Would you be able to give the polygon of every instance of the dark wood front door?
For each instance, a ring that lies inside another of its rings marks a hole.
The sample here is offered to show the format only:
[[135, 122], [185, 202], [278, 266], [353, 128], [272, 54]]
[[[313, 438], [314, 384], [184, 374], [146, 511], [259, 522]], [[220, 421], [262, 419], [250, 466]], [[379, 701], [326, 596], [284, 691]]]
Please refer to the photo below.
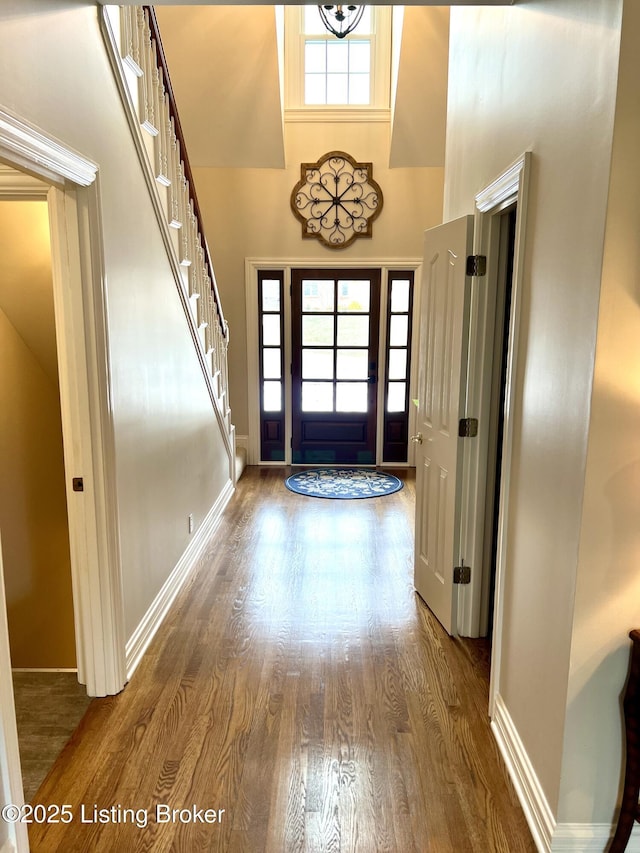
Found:
[[376, 464], [376, 420], [380, 270], [370, 269], [350, 270], [292, 270], [292, 464]]

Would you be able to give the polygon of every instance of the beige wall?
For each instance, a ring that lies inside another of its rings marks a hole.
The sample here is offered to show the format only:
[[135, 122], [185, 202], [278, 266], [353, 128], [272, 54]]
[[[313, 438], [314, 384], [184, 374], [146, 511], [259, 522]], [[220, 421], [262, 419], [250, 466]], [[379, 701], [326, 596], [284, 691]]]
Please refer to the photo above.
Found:
[[74, 667], [76, 658], [59, 393], [57, 383], [52, 288], [47, 209], [45, 202], [0, 202], [0, 472], [0, 526], [2, 530], [5, 582], [12, 663], [15, 667]]
[[63, 464], [59, 393], [4, 313], [0, 310], [0, 467], [2, 474], [0, 485], [0, 523], [2, 530], [5, 582], [12, 661], [13, 667], [75, 667], [75, 644], [68, 529]]
[[[422, 258], [423, 229], [441, 223], [442, 216], [443, 168], [389, 168], [389, 124], [347, 123], [323, 124], [291, 123], [286, 126], [286, 169], [195, 169], [197, 189], [225, 313], [231, 328], [230, 359], [230, 383], [235, 422], [239, 435], [248, 433], [246, 334], [244, 283], [244, 258], [318, 260], [339, 263], [346, 260]], [[344, 250], [329, 250], [316, 240], [302, 239], [300, 223], [290, 210], [290, 193], [300, 177], [300, 163], [314, 161], [330, 150], [344, 150], [358, 160], [373, 162], [373, 176], [382, 188], [384, 199], [383, 211], [373, 225], [373, 238], [359, 240]]]
[[[516, 6], [490, 9], [452, 9], [445, 189], [445, 219], [472, 212], [475, 194], [526, 150], [533, 151], [514, 419], [514, 443], [505, 589], [504, 630], [500, 690], [554, 815], [558, 813], [572, 627], [603, 246], [618, 55], [621, 0], [557, 0], [553, 3], [536, 0]], [[602, 733], [599, 725], [583, 745], [586, 755]], [[579, 820], [572, 812], [563, 813], [563, 820]]]
[[640, 171], [637, 164], [640, 147], [640, 53], [640, 9], [636, 3], [625, 3], [604, 257], [593, 392], [575, 610], [560, 809], [560, 819], [607, 823], [614, 817], [616, 801], [621, 786], [622, 742], [619, 696], [624, 687], [629, 657], [628, 630], [640, 627], [640, 371], [640, 291], [638, 278], [640, 219]]
[[98, 6], [73, 0], [8, 0], [0, 5], [0, 103], [98, 164], [103, 222], [113, 407], [117, 461], [116, 481], [122, 562], [126, 635], [130, 637], [189, 543], [188, 516], [191, 512], [198, 526], [229, 480], [226, 453], [190, 335], [100, 32]]

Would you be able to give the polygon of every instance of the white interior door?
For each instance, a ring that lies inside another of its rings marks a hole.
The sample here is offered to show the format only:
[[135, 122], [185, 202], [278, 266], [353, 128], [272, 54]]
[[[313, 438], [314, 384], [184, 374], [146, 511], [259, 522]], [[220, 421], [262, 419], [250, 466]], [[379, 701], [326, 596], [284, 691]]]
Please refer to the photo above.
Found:
[[457, 596], [453, 581], [454, 567], [459, 564], [462, 456], [458, 422], [464, 413], [470, 293], [470, 280], [466, 274], [466, 260], [471, 251], [473, 216], [467, 216], [426, 231], [421, 296], [417, 435], [412, 438], [418, 443], [416, 457], [416, 506], [414, 583], [418, 593], [450, 634], [457, 634]]

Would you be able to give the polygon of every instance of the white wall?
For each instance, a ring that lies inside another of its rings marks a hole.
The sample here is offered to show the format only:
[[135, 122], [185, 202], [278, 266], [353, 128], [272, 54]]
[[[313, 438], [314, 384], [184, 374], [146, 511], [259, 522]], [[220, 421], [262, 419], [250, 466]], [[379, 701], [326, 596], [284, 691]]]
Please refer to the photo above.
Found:
[[189, 542], [187, 517], [191, 512], [199, 525], [228, 480], [228, 462], [183, 312], [99, 29], [99, 9], [94, 4], [63, 0], [6, 0], [0, 7], [0, 103], [99, 164], [103, 222], [117, 468], [117, 487], [124, 589], [126, 637], [130, 637]]
[[630, 643], [627, 636], [630, 629], [640, 627], [640, 375], [640, 288], [639, 284], [640, 184], [639, 154], [640, 150], [640, 53], [640, 7], [632, 1], [624, 4], [623, 26], [601, 294], [577, 586], [559, 820], [608, 823], [614, 818], [617, 795], [621, 789], [622, 748], [623, 740], [619, 702], [628, 669]]
[[505, 590], [505, 615], [500, 690], [554, 816], [558, 808], [574, 602], [603, 247], [618, 56], [621, 0], [536, 0], [511, 7], [488, 9], [452, 9], [445, 189], [445, 219], [472, 212], [474, 195], [527, 149], [533, 152], [526, 244], [514, 430], [514, 444]]

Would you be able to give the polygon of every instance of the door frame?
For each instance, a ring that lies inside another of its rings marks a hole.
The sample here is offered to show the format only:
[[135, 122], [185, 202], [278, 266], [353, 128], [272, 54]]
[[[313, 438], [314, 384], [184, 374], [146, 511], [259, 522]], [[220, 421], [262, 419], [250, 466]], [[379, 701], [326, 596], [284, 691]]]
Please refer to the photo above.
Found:
[[[22, 118], [0, 107], [0, 160], [9, 166], [0, 179], [0, 199], [32, 199], [47, 200], [49, 215], [67, 503], [68, 511], [78, 677], [92, 697], [118, 693], [126, 682], [124, 610], [117, 510], [114, 431], [109, 356], [103, 244], [98, 166]], [[76, 492], [71, 479], [81, 476], [85, 490]]]
[[[236, 436], [238, 446], [247, 445], [247, 464], [279, 467], [291, 465], [291, 377], [288, 367], [291, 363], [292, 346], [291, 337], [291, 269], [337, 269], [376, 268], [381, 270], [380, 315], [379, 329], [376, 466], [397, 467], [414, 467], [415, 448], [410, 444], [406, 463], [382, 463], [385, 372], [384, 349], [388, 333], [385, 307], [388, 294], [388, 272], [405, 270], [414, 272], [413, 329], [410, 364], [410, 399], [414, 399], [417, 380], [417, 334], [419, 315], [420, 274], [423, 259], [385, 260], [365, 258], [347, 260], [337, 257], [331, 260], [310, 258], [296, 259], [288, 257], [284, 259], [245, 258], [245, 287], [246, 309], [248, 413], [248, 436]], [[285, 374], [284, 378], [285, 422], [285, 460], [276, 462], [260, 461], [259, 359], [258, 304], [258, 270], [284, 270], [284, 352]], [[409, 416], [409, 434], [415, 430], [415, 407], [411, 406]]]
[[465, 636], [481, 636], [481, 615], [486, 605], [488, 566], [483, 565], [484, 529], [485, 520], [491, 391], [493, 375], [493, 342], [495, 319], [495, 302], [499, 270], [500, 215], [508, 208], [517, 204], [505, 387], [504, 423], [497, 540], [489, 713], [492, 717], [499, 688], [503, 631], [505, 578], [507, 570], [510, 489], [513, 449], [521, 305], [523, 289], [527, 203], [532, 155], [527, 151], [475, 196], [474, 253], [487, 256], [486, 276], [474, 290], [472, 297], [467, 396], [467, 413], [479, 418], [478, 437], [464, 443], [463, 515], [461, 527], [461, 552], [468, 555], [468, 564], [483, 569], [472, 573], [471, 584], [460, 587], [459, 610], [459, 631]]
[[[24, 795], [15, 712], [9, 641], [2, 556], [2, 544], [0, 535], [0, 793], [2, 805], [11, 804], [21, 806], [24, 802]], [[7, 834], [7, 840], [1, 846], [0, 853], [4, 853], [6, 847], [7, 853], [28, 853], [29, 843], [26, 823], [3, 821]]]

